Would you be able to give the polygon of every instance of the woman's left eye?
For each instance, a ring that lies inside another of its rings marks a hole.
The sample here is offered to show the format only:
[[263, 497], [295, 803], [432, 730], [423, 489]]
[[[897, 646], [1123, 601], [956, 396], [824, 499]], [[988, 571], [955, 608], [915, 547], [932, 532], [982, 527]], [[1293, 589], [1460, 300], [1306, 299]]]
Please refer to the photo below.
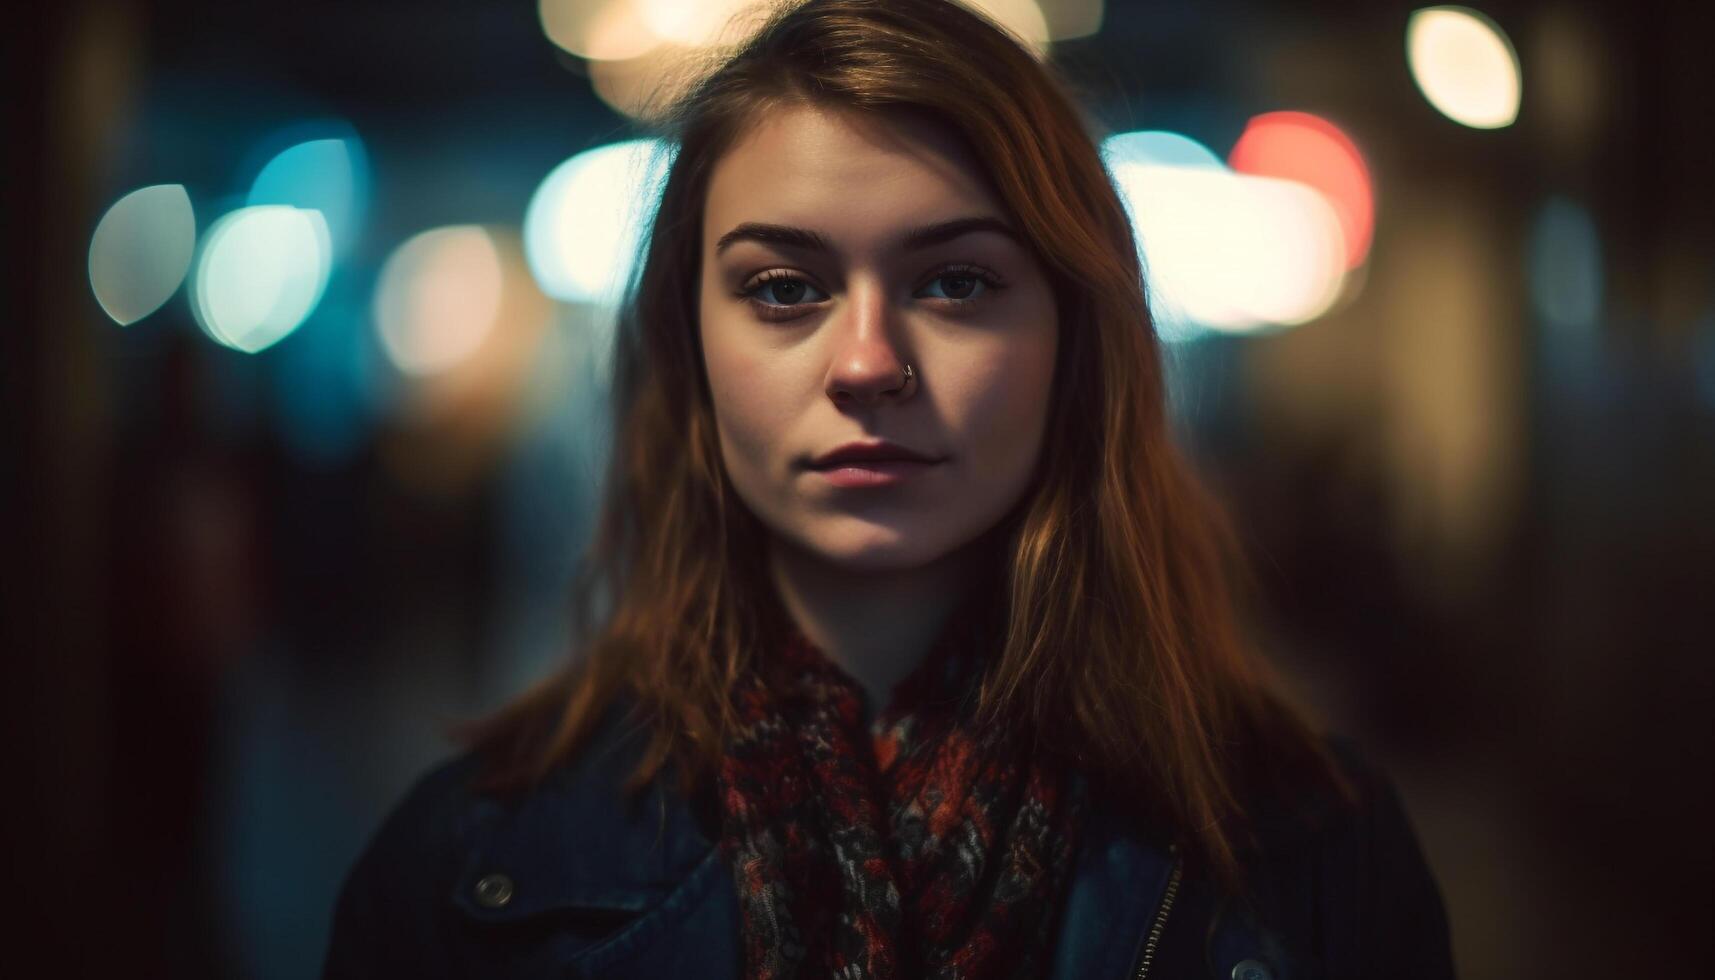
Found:
[[1002, 285], [997, 278], [981, 270], [973, 268], [962, 268], [940, 272], [925, 286], [926, 290], [940, 284], [941, 295], [929, 298], [943, 299], [956, 303], [972, 302]]

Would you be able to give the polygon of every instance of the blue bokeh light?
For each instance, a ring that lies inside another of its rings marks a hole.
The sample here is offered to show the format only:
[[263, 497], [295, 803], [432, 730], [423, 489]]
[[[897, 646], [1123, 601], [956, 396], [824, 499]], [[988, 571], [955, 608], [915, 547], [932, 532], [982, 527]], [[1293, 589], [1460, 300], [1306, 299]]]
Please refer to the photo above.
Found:
[[320, 212], [327, 224], [334, 255], [345, 255], [359, 234], [368, 206], [370, 179], [367, 157], [362, 141], [343, 124], [325, 123], [298, 127], [291, 132], [301, 135], [307, 132], [339, 132], [344, 135], [311, 139], [296, 143], [275, 154], [258, 171], [252, 183], [245, 203], [250, 206], [283, 205]]
[[1188, 136], [1164, 130], [1121, 132], [1102, 140], [1101, 151], [1104, 162], [1111, 171], [1118, 165], [1160, 166], [1228, 170], [1227, 163], [1207, 146]]
[[328, 296], [320, 308], [321, 313], [304, 324], [278, 350], [277, 374], [272, 392], [273, 410], [285, 446], [302, 462], [325, 467], [341, 465], [360, 452], [371, 433], [381, 391], [376, 351], [369, 333], [361, 328], [363, 312], [357, 296]]
[[1535, 219], [1530, 246], [1530, 279], [1532, 303], [1538, 315], [1555, 328], [1584, 336], [1595, 329], [1601, 315], [1604, 291], [1602, 250], [1599, 233], [1588, 210], [1564, 198], [1556, 197], [1547, 201]]

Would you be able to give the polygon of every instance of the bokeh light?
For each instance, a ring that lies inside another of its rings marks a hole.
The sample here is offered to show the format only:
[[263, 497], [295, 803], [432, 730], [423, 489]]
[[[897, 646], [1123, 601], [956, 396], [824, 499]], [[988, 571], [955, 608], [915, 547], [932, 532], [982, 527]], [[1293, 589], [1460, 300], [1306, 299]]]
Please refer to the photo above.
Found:
[[1100, 149], [1104, 163], [1115, 180], [1132, 221], [1137, 245], [1145, 267], [1145, 288], [1156, 333], [1164, 340], [1171, 342], [1187, 341], [1206, 334], [1209, 328], [1195, 320], [1180, 304], [1157, 275], [1145, 246], [1133, 198], [1142, 192], [1135, 187], [1139, 168], [1152, 166], [1227, 171], [1226, 163], [1209, 147], [1185, 135], [1165, 130], [1119, 132], [1103, 140]]
[[544, 33], [556, 46], [578, 57], [594, 60], [621, 60], [640, 56], [664, 40], [651, 29], [643, 11], [634, 0], [539, 0], [538, 11]]
[[1100, 151], [1110, 170], [1119, 165], [1148, 165], [1169, 167], [1202, 168], [1224, 171], [1228, 167], [1218, 154], [1205, 145], [1183, 134], [1161, 130], [1126, 132], [1112, 135], [1103, 141]]
[[652, 33], [661, 41], [692, 47], [723, 46], [735, 43], [753, 30], [769, 7], [754, 0], [632, 0], [639, 6], [642, 19]]
[[1040, 5], [1034, 0], [965, 0], [969, 6], [979, 11], [1023, 41], [1027, 47], [1039, 56], [1043, 54], [1051, 38], [1046, 18]]
[[[538, 14], [545, 36], [563, 51], [593, 62], [617, 62], [640, 58], [662, 45], [687, 51], [729, 47], [742, 42], [779, 4], [749, 0], [538, 0]], [[1050, 41], [1089, 36], [1100, 30], [1103, 18], [1103, 0], [968, 0], [968, 4], [1014, 34], [1040, 57]]]
[[1043, 0], [1039, 5], [1045, 18], [1051, 38], [1057, 41], [1085, 37], [1099, 33], [1104, 17], [1104, 0]]
[[1448, 118], [1472, 128], [1493, 129], [1508, 126], [1516, 120], [1521, 98], [1521, 73], [1518, 57], [1507, 35], [1491, 20], [1469, 7], [1439, 6], [1414, 11], [1408, 23], [1406, 42], [1408, 62], [1413, 78], [1427, 100]]
[[1545, 203], [1535, 220], [1530, 243], [1530, 282], [1532, 303], [1537, 313], [1547, 324], [1580, 337], [1588, 337], [1599, 322], [1603, 301], [1603, 265], [1601, 243], [1595, 223], [1587, 210], [1567, 199], [1555, 197]]
[[1179, 133], [1152, 131], [1117, 134], [1105, 140], [1101, 150], [1133, 223], [1145, 269], [1145, 279], [1157, 332], [1166, 341], [1183, 341], [1211, 331], [1244, 333], [1307, 322], [1326, 312], [1339, 297], [1344, 279], [1346, 248], [1339, 215], [1322, 193], [1298, 181], [1233, 173], [1208, 147]]
[[1339, 216], [1345, 251], [1344, 267], [1351, 269], [1365, 262], [1372, 239], [1374, 223], [1374, 191], [1369, 170], [1354, 141], [1330, 121], [1308, 113], [1285, 111], [1258, 115], [1251, 120], [1229, 155], [1229, 163], [1236, 172], [1297, 181], [1323, 193]]
[[627, 25], [622, 33], [630, 43], [610, 43], [586, 48], [616, 53], [592, 57], [587, 66], [591, 84], [598, 97], [619, 113], [639, 120], [652, 120], [702, 79], [725, 55], [760, 27], [772, 7], [752, 0], [630, 0], [631, 13], [608, 12], [605, 16], [615, 24]]
[[477, 225], [437, 228], [412, 237], [396, 249], [383, 266], [375, 295], [373, 317], [383, 348], [394, 365], [407, 375], [428, 375], [447, 370], [467, 358], [492, 333], [502, 302], [502, 270], [499, 255], [488, 233]]
[[[379, 446], [383, 464], [405, 484], [435, 495], [462, 493], [490, 473], [525, 421], [531, 377], [543, 355], [543, 343], [556, 307], [536, 286], [526, 264], [515, 228], [459, 226], [430, 230], [403, 244], [394, 255], [375, 301], [377, 328], [403, 313], [403, 343], [382, 338], [387, 354], [403, 375], [391, 409], [395, 422]], [[399, 312], [391, 309], [400, 297], [404, 302]], [[434, 303], [444, 303], [453, 309], [432, 309]]]
[[[586, 61], [592, 88], [615, 112], [644, 121], [653, 120], [715, 67], [724, 55], [743, 43], [782, 5], [764, 0], [540, 0], [538, 10], [545, 35], [559, 48]], [[1045, 4], [1032, 0], [969, 0], [969, 5], [1019, 38], [1040, 59], [1052, 40], [1086, 36], [1100, 30], [1103, 13], [1102, 0], [1066, 0]]]
[[95, 297], [105, 312], [123, 327], [134, 323], [161, 307], [176, 291], [189, 270], [194, 255], [196, 236], [195, 219], [190, 199], [182, 184], [148, 186], [127, 194], [110, 207], [94, 229], [88, 259], [88, 272]]
[[299, 142], [284, 149], [262, 166], [254, 179], [246, 201], [248, 205], [283, 205], [320, 212], [327, 225], [335, 255], [344, 254], [357, 236], [367, 204], [369, 179], [367, 157], [361, 142], [353, 133], [339, 138], [322, 138]]
[[532, 274], [545, 294], [559, 300], [616, 303], [633, 270], [645, 223], [652, 214], [672, 151], [657, 140], [635, 140], [606, 145], [581, 153], [555, 168], [537, 189], [527, 208], [523, 231], [525, 251]]
[[1705, 403], [1710, 409], [1715, 410], [1715, 306], [1704, 312], [1693, 325], [1693, 341], [1695, 348], [1695, 371], [1699, 390]]
[[1339, 295], [1344, 269], [1344, 242], [1337, 213], [1321, 194], [1300, 183], [1203, 168], [1122, 165], [1115, 174], [1138, 234], [1158, 324], [1165, 340], [1181, 339], [1201, 328], [1229, 332], [1245, 332], [1306, 322], [1326, 312]]
[[273, 345], [296, 329], [315, 308], [327, 284], [333, 255], [328, 225], [319, 211], [280, 205], [245, 206], [222, 217], [207, 231], [195, 275], [192, 310], [204, 333], [221, 344], [246, 353], [255, 353]]
[[681, 96], [690, 91], [704, 75], [710, 63], [701, 56], [702, 49], [665, 42], [638, 56], [623, 60], [590, 61], [588, 68], [592, 88], [599, 98], [618, 113], [638, 120], [654, 120]]

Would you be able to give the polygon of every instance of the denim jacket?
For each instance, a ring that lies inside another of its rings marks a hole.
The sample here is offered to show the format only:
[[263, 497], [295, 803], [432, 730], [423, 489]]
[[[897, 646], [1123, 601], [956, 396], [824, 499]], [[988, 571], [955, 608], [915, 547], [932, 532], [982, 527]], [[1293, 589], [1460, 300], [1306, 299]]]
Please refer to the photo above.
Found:
[[[737, 979], [741, 975], [740, 916], [734, 881], [715, 842], [662, 776], [627, 807], [617, 789], [638, 755], [637, 739], [620, 739], [611, 724], [573, 761], [522, 798], [500, 800], [471, 790], [478, 760], [465, 755], [424, 776], [385, 822], [351, 870], [339, 898], [324, 973], [329, 980], [400, 976], [420, 980], [460, 977], [509, 978], [561, 977]], [[1440, 893], [1392, 787], [1343, 740], [1332, 745], [1365, 796], [1364, 806], [1313, 832], [1262, 822], [1265, 845], [1249, 870], [1249, 901], [1229, 901], [1184, 868], [1175, 848], [1124, 824], [1107, 808], [1092, 804], [1059, 915], [1047, 976], [1056, 980], [1232, 978], [1247, 980], [1453, 976], [1448, 926]]]

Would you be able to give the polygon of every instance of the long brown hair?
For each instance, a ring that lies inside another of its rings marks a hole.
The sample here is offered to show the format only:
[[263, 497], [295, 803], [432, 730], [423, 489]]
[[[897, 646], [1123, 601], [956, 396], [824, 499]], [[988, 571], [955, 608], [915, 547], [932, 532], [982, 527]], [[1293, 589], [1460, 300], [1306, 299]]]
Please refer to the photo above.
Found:
[[696, 326], [704, 199], [714, 163], [765, 110], [796, 102], [861, 111], [928, 113], [964, 137], [1047, 270], [1057, 299], [1061, 332], [1049, 419], [1036, 478], [1012, 514], [992, 533], [1003, 558], [984, 607], [994, 613], [996, 654], [987, 662], [974, 707], [978, 730], [1028, 731], [1042, 750], [1059, 753], [1130, 810], [1166, 827], [1221, 879], [1234, 883], [1250, 832], [1249, 808], [1263, 784], [1344, 786], [1320, 739], [1243, 644], [1230, 591], [1225, 526], [1170, 441], [1162, 367], [1131, 227], [1084, 117], [1062, 81], [1013, 37], [980, 15], [946, 0], [813, 0], [780, 8], [741, 48], [659, 118], [673, 156], [618, 330], [615, 364], [616, 434], [600, 520], [576, 587], [577, 654], [561, 670], [465, 733], [489, 757], [492, 788], [525, 787], [574, 755], [611, 708], [623, 700], [650, 735], [626, 791], [637, 790], [672, 762], [688, 795], [708, 786], [736, 720], [728, 692], [779, 631], [779, 609], [759, 551], [766, 530], [737, 497], [723, 470]]

